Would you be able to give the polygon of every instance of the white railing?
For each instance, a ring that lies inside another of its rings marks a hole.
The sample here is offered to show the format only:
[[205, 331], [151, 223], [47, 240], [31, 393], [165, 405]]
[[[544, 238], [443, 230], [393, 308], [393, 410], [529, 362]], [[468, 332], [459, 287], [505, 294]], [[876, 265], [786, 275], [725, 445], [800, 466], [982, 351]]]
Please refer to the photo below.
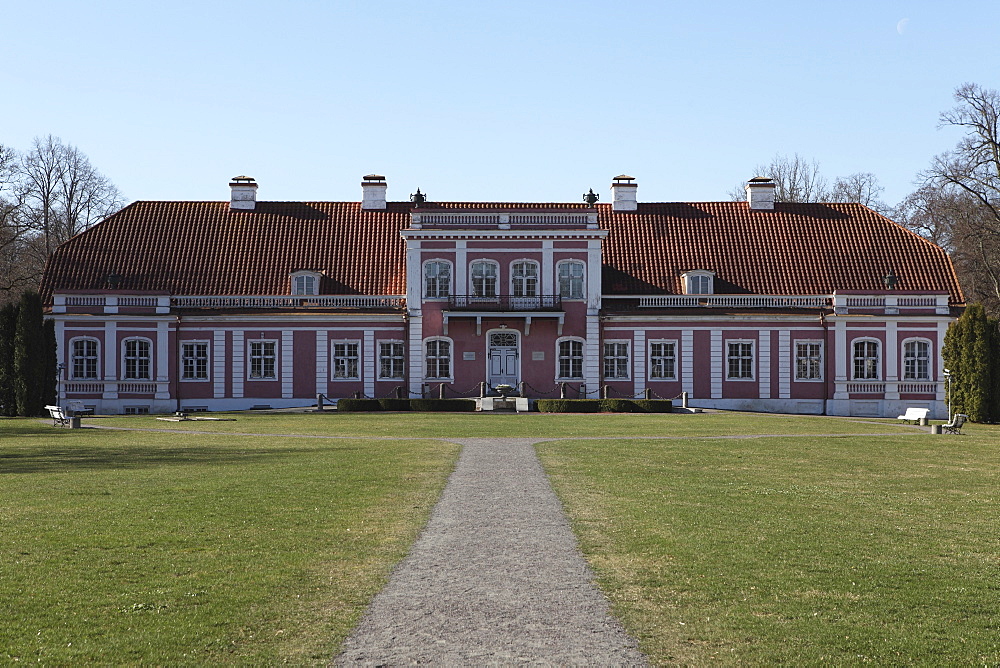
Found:
[[105, 296], [66, 296], [66, 306], [83, 306], [87, 307], [96, 306], [105, 306]]
[[898, 386], [898, 393], [915, 394], [937, 394], [938, 383], [927, 383], [901, 382]]
[[573, 225], [585, 225], [589, 222], [587, 214], [520, 214], [518, 215], [509, 215], [509, 222], [512, 224], [539, 225], [562, 224]]
[[417, 213], [412, 214], [413, 222], [417, 225], [522, 225], [568, 225], [585, 226], [591, 223], [596, 224], [596, 214], [580, 213], [542, 213], [520, 214], [494, 213], [449, 213], [445, 212], [429, 213]]
[[454, 224], [477, 225], [494, 225], [500, 223], [500, 218], [499, 214], [420, 214], [420, 223], [425, 224]]
[[157, 297], [136, 297], [124, 296], [122, 297], [118, 297], [117, 301], [119, 306], [132, 307], [153, 307], [157, 306]]
[[885, 393], [886, 384], [883, 382], [878, 382], [863, 381], [859, 382], [850, 382], [846, 383], [847, 392], [853, 394], [881, 394]]
[[885, 297], [878, 297], [864, 296], [855, 297], [849, 296], [845, 298], [845, 305], [850, 308], [851, 307], [860, 308], [858, 307], [869, 308], [884, 308], [886, 304], [886, 300]]
[[156, 383], [123, 382], [119, 382], [117, 387], [118, 393], [144, 394], [155, 393], [157, 389]]
[[68, 381], [63, 386], [65, 393], [100, 393], [104, 392], [104, 381]]
[[663, 295], [659, 296], [639, 296], [639, 306], [645, 308], [698, 307], [764, 308], [825, 308], [830, 306], [832, 302], [832, 297], [824, 295], [789, 296], [774, 295]]
[[405, 307], [405, 297], [397, 295], [328, 295], [324, 296], [303, 295], [299, 296], [180, 296], [171, 298], [171, 306], [178, 308], [346, 308], [375, 309], [379, 308], [398, 309]]
[[937, 307], [937, 298], [933, 296], [921, 296], [919, 297], [898, 297], [898, 305], [902, 307]]

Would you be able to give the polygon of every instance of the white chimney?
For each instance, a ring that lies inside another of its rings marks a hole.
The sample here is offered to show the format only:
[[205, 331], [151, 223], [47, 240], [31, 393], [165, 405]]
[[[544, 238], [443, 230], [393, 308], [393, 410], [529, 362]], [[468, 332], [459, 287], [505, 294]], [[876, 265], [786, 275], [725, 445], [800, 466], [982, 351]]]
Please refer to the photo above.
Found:
[[637, 208], [637, 184], [634, 182], [636, 178], [626, 175], [620, 175], [613, 178], [611, 186], [613, 203], [612, 210], [616, 212], [621, 211], [635, 211]]
[[747, 195], [747, 202], [751, 210], [774, 210], [775, 190], [776, 186], [772, 179], [765, 177], [755, 177], [749, 180], [745, 188]]
[[386, 197], [387, 185], [385, 177], [381, 175], [371, 174], [363, 177], [362, 185], [363, 191], [363, 196], [361, 208], [364, 210], [382, 210], [386, 209]]
[[230, 210], [255, 210], [256, 196], [257, 185], [254, 178], [243, 175], [232, 177], [230, 184], [231, 194]]

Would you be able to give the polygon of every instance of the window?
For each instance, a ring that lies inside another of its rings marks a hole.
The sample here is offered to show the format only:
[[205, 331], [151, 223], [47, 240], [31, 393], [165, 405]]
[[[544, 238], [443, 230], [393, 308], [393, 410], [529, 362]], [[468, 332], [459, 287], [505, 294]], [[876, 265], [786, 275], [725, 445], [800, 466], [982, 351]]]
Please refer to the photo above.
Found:
[[75, 339], [72, 343], [72, 379], [98, 379], [98, 341], [94, 339]]
[[704, 295], [713, 294], [714, 290], [714, 273], [702, 270], [687, 272], [682, 275], [684, 286], [685, 294], [694, 295]]
[[333, 379], [359, 379], [359, 342], [333, 342]]
[[471, 271], [473, 295], [479, 297], [497, 297], [498, 264], [490, 261], [474, 261], [471, 266]]
[[732, 379], [753, 379], [753, 363], [754, 359], [753, 350], [753, 342], [749, 341], [731, 341], [727, 343], [728, 349], [727, 359], [728, 363], [727, 378]]
[[426, 377], [436, 379], [445, 379], [451, 377], [451, 341], [440, 339], [433, 339], [426, 342]]
[[512, 263], [511, 272], [512, 290], [511, 294], [516, 297], [537, 297], [538, 273], [538, 263], [531, 261], [525, 260]]
[[676, 342], [652, 342], [650, 345], [650, 378], [662, 380], [676, 380]]
[[150, 380], [151, 359], [150, 355], [151, 343], [148, 339], [133, 338], [124, 340], [124, 380]]
[[575, 339], [567, 339], [558, 342], [558, 377], [565, 379], [578, 379], [583, 378], [583, 341]]
[[401, 379], [404, 375], [404, 346], [402, 342], [379, 342], [379, 378], [392, 379]]
[[928, 341], [920, 340], [909, 340], [904, 343], [904, 374], [903, 376], [904, 380], [930, 380], [930, 361], [929, 354], [930, 346]]
[[450, 296], [451, 267], [450, 262], [439, 260], [425, 262], [424, 268], [425, 298], [446, 298]]
[[626, 342], [604, 342], [604, 377], [608, 379], [625, 379], [629, 378], [629, 344]]
[[250, 372], [249, 377], [252, 379], [258, 379], [271, 380], [276, 379], [276, 341], [250, 341]]
[[559, 293], [562, 298], [573, 299], [584, 299], [584, 263], [579, 261], [566, 261], [559, 263], [557, 271], [559, 288]]
[[856, 380], [871, 380], [879, 378], [879, 342], [874, 340], [860, 340], [853, 343], [853, 378]]
[[822, 343], [810, 341], [797, 341], [795, 344], [795, 380], [822, 380]]
[[208, 380], [208, 343], [204, 342], [184, 342], [181, 347], [182, 363], [182, 380]]
[[316, 272], [306, 271], [292, 273], [292, 295], [319, 295], [319, 280], [320, 276]]

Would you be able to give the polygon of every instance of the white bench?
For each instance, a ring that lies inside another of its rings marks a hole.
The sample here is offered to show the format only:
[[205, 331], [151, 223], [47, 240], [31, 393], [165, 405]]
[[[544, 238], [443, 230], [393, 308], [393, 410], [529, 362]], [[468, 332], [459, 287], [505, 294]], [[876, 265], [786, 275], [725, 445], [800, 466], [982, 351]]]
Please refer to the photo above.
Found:
[[908, 407], [903, 415], [898, 416], [897, 419], [903, 421], [918, 423], [923, 419], [927, 418], [930, 409], [924, 408]]
[[66, 400], [66, 408], [72, 416], [91, 415], [93, 414], [93, 410], [88, 408], [79, 400]]
[[961, 434], [961, 430], [968, 418], [966, 414], [957, 413], [952, 417], [951, 421], [943, 425], [942, 424], [943, 433], [957, 434]]
[[70, 425], [71, 420], [61, 406], [48, 405], [44, 407], [48, 410], [49, 414], [53, 421], [53, 427], [58, 426], [65, 427]]

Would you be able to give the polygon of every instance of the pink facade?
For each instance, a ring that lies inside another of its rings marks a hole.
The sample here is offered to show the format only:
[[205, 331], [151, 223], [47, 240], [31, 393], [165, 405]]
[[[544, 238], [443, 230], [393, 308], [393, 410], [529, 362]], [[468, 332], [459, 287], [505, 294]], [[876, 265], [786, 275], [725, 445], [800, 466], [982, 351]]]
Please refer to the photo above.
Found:
[[[937, 416], [945, 416], [941, 344], [962, 298], [947, 258], [939, 250], [864, 208], [845, 204], [840, 218], [802, 204], [757, 211], [751, 203], [710, 203], [702, 205], [555, 205], [386, 203], [370, 192], [385, 182], [368, 176], [363, 204], [331, 203], [321, 222], [346, 240], [332, 250], [308, 255], [317, 213], [282, 209], [242, 198], [239, 207], [206, 202], [194, 217], [219, 238], [219, 252], [251, 254], [234, 235], [254, 224], [289, 233], [288, 243], [260, 266], [236, 265], [208, 279], [164, 251], [121, 248], [121, 269], [93, 251], [133, 229], [177, 226], [183, 217], [138, 203], [68, 243], [51, 263], [43, 288], [55, 319], [62, 365], [61, 400], [76, 399], [102, 413], [220, 410], [311, 405], [318, 397], [479, 396], [482, 386], [513, 385], [528, 397], [586, 396], [675, 398], [686, 392], [692, 406], [794, 413], [896, 416], [909, 406], [927, 407]], [[848, 271], [819, 268], [807, 257], [817, 245], [840, 243], [838, 263], [851, 251], [851, 233], [837, 231], [859, 219], [885, 236], [886, 256], [873, 263], [868, 249]], [[762, 239], [794, 225], [811, 235], [801, 249], [770, 247]], [[746, 246], [728, 249], [721, 229], [730, 224], [746, 235]], [[177, 257], [203, 256], [208, 267], [210, 248], [177, 249]], [[885, 275], [885, 267], [900, 267], [899, 277]], [[380, 247], [365, 247], [377, 231]], [[773, 286], [759, 284], [771, 271]], [[679, 240], [658, 247], [671, 234]]]

